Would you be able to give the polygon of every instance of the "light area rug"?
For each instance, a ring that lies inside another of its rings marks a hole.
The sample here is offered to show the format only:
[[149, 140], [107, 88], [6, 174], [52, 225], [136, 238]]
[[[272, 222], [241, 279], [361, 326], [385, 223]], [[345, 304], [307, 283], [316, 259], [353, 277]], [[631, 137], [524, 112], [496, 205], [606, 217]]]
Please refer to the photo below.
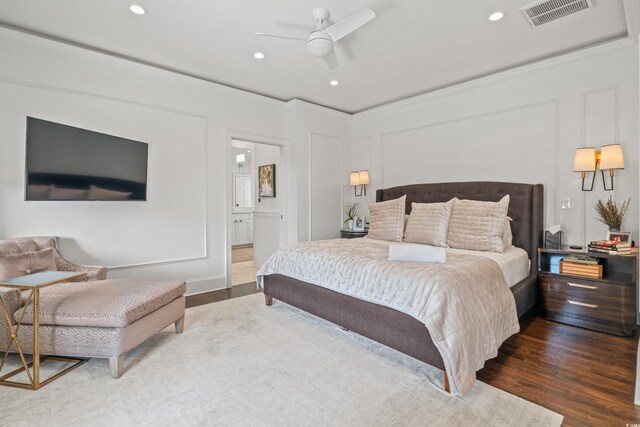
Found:
[[126, 355], [126, 373], [118, 380], [111, 379], [107, 360], [94, 359], [36, 392], [0, 387], [0, 425], [8, 426], [324, 426], [559, 426], [563, 419], [561, 415], [480, 382], [463, 398], [452, 398], [442, 390], [442, 371], [280, 302], [265, 307], [262, 293], [248, 296], [198, 307], [187, 310], [185, 333], [176, 336], [171, 326]]

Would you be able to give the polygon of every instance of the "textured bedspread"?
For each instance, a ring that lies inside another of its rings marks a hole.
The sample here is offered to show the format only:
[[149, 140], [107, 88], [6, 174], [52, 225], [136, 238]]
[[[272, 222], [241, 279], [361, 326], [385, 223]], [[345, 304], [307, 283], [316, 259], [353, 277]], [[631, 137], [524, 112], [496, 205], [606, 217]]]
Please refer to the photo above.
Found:
[[472, 390], [475, 382], [475, 372], [483, 367], [486, 360], [495, 357], [502, 342], [519, 330], [519, 326], [514, 298], [498, 265], [492, 260], [478, 256], [448, 253], [446, 264], [388, 262], [388, 244], [368, 242], [364, 239], [338, 239], [303, 243], [280, 250], [268, 259], [258, 273], [258, 285], [262, 286], [264, 275], [281, 274], [403, 312], [424, 323], [443, 359], [450, 380], [451, 392], [455, 395], [462, 395]]

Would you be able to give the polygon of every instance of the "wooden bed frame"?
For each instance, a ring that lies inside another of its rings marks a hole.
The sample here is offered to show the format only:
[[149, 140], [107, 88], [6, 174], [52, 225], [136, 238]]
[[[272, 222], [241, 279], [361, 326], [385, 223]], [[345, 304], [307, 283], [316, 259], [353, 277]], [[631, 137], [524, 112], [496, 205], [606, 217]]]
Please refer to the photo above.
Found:
[[[340, 326], [376, 341], [445, 371], [443, 360], [435, 346], [425, 325], [411, 316], [392, 309], [338, 293], [334, 291], [278, 274], [264, 277], [265, 304], [272, 305], [274, 298], [322, 318]], [[539, 184], [529, 184], [490, 182], [459, 182], [410, 185], [378, 190], [376, 194], [376, 202], [395, 199], [407, 195], [406, 214], [410, 212], [412, 202], [423, 203], [445, 202], [453, 198], [487, 201], [498, 201], [505, 195], [510, 194], [508, 215], [512, 220], [513, 244], [527, 251], [531, 264], [529, 276], [512, 287], [519, 318], [536, 304], [537, 296], [537, 249], [541, 247], [543, 224], [543, 186]], [[446, 371], [444, 377], [445, 391], [450, 392]]]

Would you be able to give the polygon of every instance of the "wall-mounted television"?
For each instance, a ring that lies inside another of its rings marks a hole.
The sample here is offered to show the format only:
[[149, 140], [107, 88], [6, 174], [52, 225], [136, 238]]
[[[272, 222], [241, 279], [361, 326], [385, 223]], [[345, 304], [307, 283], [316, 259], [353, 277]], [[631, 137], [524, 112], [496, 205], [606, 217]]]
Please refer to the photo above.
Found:
[[79, 128], [27, 116], [26, 149], [26, 177], [25, 200], [30, 201], [42, 200], [143, 201], [147, 199], [147, 178], [148, 144], [141, 142]]

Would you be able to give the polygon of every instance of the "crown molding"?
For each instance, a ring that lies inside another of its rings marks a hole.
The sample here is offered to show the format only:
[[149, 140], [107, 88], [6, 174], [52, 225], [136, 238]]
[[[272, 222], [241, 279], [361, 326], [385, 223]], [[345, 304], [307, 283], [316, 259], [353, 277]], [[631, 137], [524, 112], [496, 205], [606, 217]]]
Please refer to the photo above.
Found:
[[[275, 109], [282, 110], [286, 101], [244, 90], [210, 80], [205, 78], [140, 60], [68, 41], [55, 39], [36, 33], [29, 32], [0, 24], [0, 43], [17, 47], [22, 50], [29, 50], [39, 54], [61, 58], [67, 62], [104, 73], [157, 86], [166, 85], [168, 80], [173, 84], [178, 84], [186, 87], [207, 90], [202, 95], [210, 97], [213, 93], [218, 99], [272, 111]], [[153, 80], [149, 79], [151, 73]]]
[[364, 118], [381, 113], [413, 108], [415, 105], [457, 95], [467, 95], [468, 91], [481, 89], [492, 83], [499, 83], [530, 75], [534, 77], [538, 73], [552, 71], [574, 67], [587, 63], [600, 60], [605, 57], [629, 50], [635, 51], [637, 47], [636, 43], [629, 37], [620, 39], [538, 61], [464, 82], [386, 104], [356, 113], [352, 116], [359, 118]]
[[286, 103], [292, 106], [290, 108], [312, 111], [323, 114], [325, 114], [344, 119], [353, 116], [351, 114], [317, 104], [302, 100], [297, 98]]

